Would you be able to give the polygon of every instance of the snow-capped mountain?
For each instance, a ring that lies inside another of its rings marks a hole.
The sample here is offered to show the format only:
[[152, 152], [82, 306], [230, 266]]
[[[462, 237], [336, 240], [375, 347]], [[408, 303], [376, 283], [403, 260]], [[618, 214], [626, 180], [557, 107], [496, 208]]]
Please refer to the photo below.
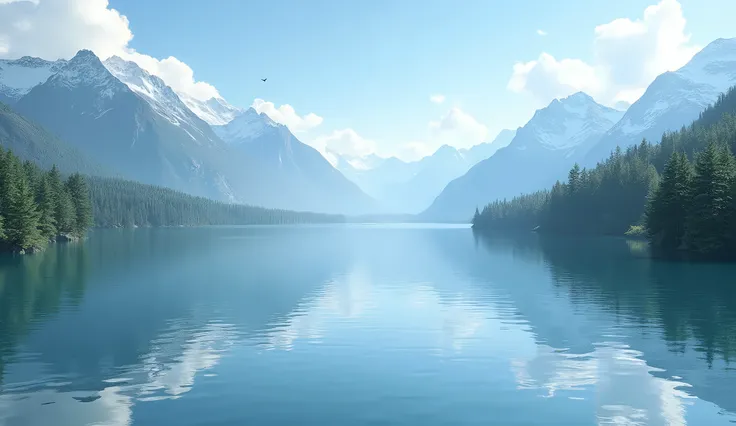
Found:
[[546, 107], [537, 111], [526, 125], [518, 129], [514, 138], [508, 146], [499, 150], [493, 156], [476, 164], [465, 174], [449, 183], [426, 211], [421, 214], [430, 220], [461, 221], [470, 219], [475, 208], [481, 208], [490, 202], [549, 187], [558, 179], [564, 178], [575, 161], [623, 116], [622, 112], [598, 104], [587, 94], [580, 92], [563, 99], [554, 100]]
[[250, 108], [235, 117], [225, 125], [211, 126], [216, 134], [226, 142], [232, 145], [237, 145], [255, 140], [270, 130], [279, 126], [265, 114], [259, 114], [254, 108]]
[[126, 85], [135, 93], [147, 101], [153, 110], [174, 125], [179, 127], [187, 133], [190, 138], [201, 144], [209, 145], [215, 143], [213, 133], [207, 124], [191, 111], [181, 100], [177, 94], [158, 77], [150, 74], [131, 61], [126, 61], [117, 56], [113, 56], [102, 63], [112, 75]]
[[35, 86], [44, 82], [53, 74], [59, 70], [66, 62], [65, 60], [47, 61], [42, 59], [26, 56], [15, 60], [4, 60], [0, 59], [0, 101], [9, 104], [13, 104]]
[[[34, 87], [13, 106], [17, 111], [42, 125], [96, 161], [119, 172], [125, 177], [147, 183], [171, 187], [188, 193], [226, 200], [238, 200], [236, 184], [240, 179], [239, 164], [226, 152], [227, 148], [204, 122], [200, 121], [201, 136], [193, 135], [194, 128], [172, 119], [170, 110], [161, 110], [159, 104], [140, 92], [135, 92], [113, 75], [91, 51], [82, 50], [43, 83]], [[163, 93], [167, 93], [166, 88], [156, 87]], [[155, 87], [155, 79], [147, 82]]]
[[237, 116], [244, 111], [228, 103], [225, 99], [217, 97], [210, 98], [209, 100], [203, 101], [192, 97], [184, 93], [178, 93], [179, 96], [189, 109], [207, 123], [214, 126], [227, 124]]
[[212, 127], [215, 131], [233, 150], [246, 155], [255, 169], [260, 181], [268, 182], [270, 190], [260, 193], [265, 205], [284, 208], [296, 205], [302, 210], [348, 213], [353, 214], [375, 212], [374, 201], [338, 171], [316, 150], [298, 140], [286, 126], [276, 123], [265, 114], [250, 108], [225, 125]]
[[664, 132], [677, 130], [698, 118], [701, 111], [717, 100], [718, 96], [736, 84], [736, 38], [734, 39], [719, 39], [709, 44], [692, 58], [689, 62], [677, 71], [664, 73], [654, 80], [639, 100], [633, 103], [621, 120], [604, 135], [585, 157], [584, 165], [591, 166], [607, 157], [618, 146], [624, 148], [640, 142], [644, 138], [657, 143]]

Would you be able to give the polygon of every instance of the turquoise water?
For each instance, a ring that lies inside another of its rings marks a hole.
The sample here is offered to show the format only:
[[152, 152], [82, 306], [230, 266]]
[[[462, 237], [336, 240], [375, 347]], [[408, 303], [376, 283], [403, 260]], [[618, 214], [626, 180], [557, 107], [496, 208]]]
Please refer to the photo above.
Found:
[[736, 421], [736, 372], [730, 363], [736, 343], [736, 266], [649, 261], [645, 245], [619, 240], [553, 240], [527, 236], [516, 238], [481, 238], [465, 227], [348, 225], [342, 226], [111, 230], [94, 232], [85, 244], [58, 246], [36, 256], [0, 258], [0, 426], [10, 425], [534, 425], [640, 424], [645, 425], [718, 425]]

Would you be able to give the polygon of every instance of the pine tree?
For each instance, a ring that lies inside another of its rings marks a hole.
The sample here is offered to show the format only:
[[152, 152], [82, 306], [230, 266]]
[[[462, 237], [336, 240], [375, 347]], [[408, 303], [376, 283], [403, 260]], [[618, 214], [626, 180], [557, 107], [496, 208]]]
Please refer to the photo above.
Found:
[[580, 184], [580, 176], [581, 174], [579, 165], [576, 163], [571, 169], [568, 176], [568, 188], [570, 193], [573, 194], [577, 192], [579, 188]]
[[693, 250], [703, 254], [711, 255], [723, 251], [726, 246], [729, 210], [731, 205], [732, 163], [731, 154], [724, 148], [716, 147], [715, 143], [710, 143], [697, 157], [695, 165], [695, 176], [691, 184], [692, 203], [686, 223], [686, 240]]
[[471, 223], [475, 225], [478, 221], [479, 216], [480, 218], [480, 213], [478, 207], [476, 207], [474, 215]]
[[73, 209], [72, 232], [75, 236], [80, 237], [84, 236], [88, 228], [92, 226], [93, 222], [91, 202], [90, 203], [89, 193], [85, 179], [78, 173], [73, 173], [67, 180], [66, 187], [72, 202]]
[[57, 167], [54, 165], [47, 175], [47, 179], [50, 187], [54, 205], [54, 220], [59, 234], [71, 234], [73, 231], [73, 225], [74, 207], [68, 192], [62, 181], [61, 175]]
[[40, 215], [39, 220], [39, 229], [42, 235], [45, 239], [50, 241], [55, 239], [58, 233], [55, 217], [55, 208], [57, 201], [54, 195], [47, 175], [40, 178], [37, 200]]
[[645, 219], [647, 230], [651, 241], [657, 246], [670, 250], [680, 248], [685, 231], [685, 222], [690, 204], [691, 194], [692, 169], [686, 156], [680, 153], [674, 152], [665, 166], [658, 188], [653, 191], [653, 195], [647, 207]]
[[33, 191], [32, 192], [27, 178], [22, 171], [19, 163], [15, 162], [10, 166], [14, 171], [14, 179], [10, 183], [9, 202], [6, 227], [7, 227], [6, 238], [10, 244], [23, 250], [34, 248], [41, 248], [45, 246], [46, 242], [42, 236], [38, 227], [40, 215], [36, 208]]

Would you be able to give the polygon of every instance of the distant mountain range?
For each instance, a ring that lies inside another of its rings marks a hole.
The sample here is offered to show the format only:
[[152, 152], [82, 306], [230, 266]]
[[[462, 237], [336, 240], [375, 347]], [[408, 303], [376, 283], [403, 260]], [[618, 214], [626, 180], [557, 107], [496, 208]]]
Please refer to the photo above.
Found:
[[[338, 172], [314, 149], [300, 142], [283, 126], [277, 125], [264, 115], [238, 109], [219, 98], [201, 101], [176, 93], [159, 78], [148, 73], [136, 64], [117, 57], [111, 57], [103, 63], [91, 51], [81, 50], [72, 60], [51, 62], [27, 57], [17, 60], [0, 62], [0, 96], [8, 102], [13, 110], [57, 136], [56, 141], [65, 141], [67, 147], [107, 169], [114, 170], [122, 177], [215, 199], [275, 208], [332, 213], [373, 213], [374, 201]], [[247, 137], [241, 133], [237, 139], [229, 138], [226, 128], [234, 128], [249, 120], [260, 126], [274, 128], [272, 133]], [[224, 142], [213, 129], [229, 139]]]
[[462, 221], [470, 219], [475, 208], [479, 208], [496, 199], [510, 198], [519, 194], [545, 188], [564, 176], [571, 165], [592, 146], [600, 140], [601, 136], [617, 122], [624, 113], [598, 104], [587, 94], [580, 92], [560, 100], [555, 99], [546, 107], [537, 111], [529, 122], [517, 131], [515, 136], [508, 146], [499, 150], [491, 157], [478, 163], [465, 174], [449, 183], [422, 216], [432, 220], [449, 221]]
[[349, 179], [356, 183], [368, 194], [378, 201], [383, 212], [397, 214], [416, 214], [428, 207], [440, 191], [452, 180], [462, 175], [479, 162], [490, 157], [498, 150], [508, 145], [515, 135], [515, 131], [503, 129], [492, 142], [479, 144], [467, 149], [457, 149], [448, 145], [442, 146], [433, 154], [414, 162], [405, 162], [394, 157], [383, 158], [373, 155], [357, 158], [338, 156], [337, 168]]
[[609, 155], [618, 146], [625, 148], [645, 138], [656, 142], [664, 132], [676, 130], [697, 118], [700, 111], [736, 83], [736, 39], [718, 39], [704, 48], [679, 70], [659, 75], [639, 99], [625, 113], [598, 104], [583, 92], [552, 102], [516, 131], [504, 130], [491, 142], [460, 150], [444, 145], [432, 155], [415, 162], [405, 162], [395, 158], [338, 156], [334, 167], [313, 148], [301, 142], [289, 129], [252, 109], [239, 108], [218, 97], [202, 101], [176, 91], [135, 64], [113, 56], [103, 63], [91, 51], [81, 50], [73, 59], [52, 61], [29, 57], [0, 61], [0, 118], [0, 143], [23, 157], [44, 165], [57, 164], [65, 170], [104, 175], [113, 175], [216, 199], [282, 209], [349, 214], [420, 214], [418, 219], [438, 221], [466, 221], [474, 211], [491, 201], [549, 187], [556, 179], [564, 179], [575, 161], [589, 168]]

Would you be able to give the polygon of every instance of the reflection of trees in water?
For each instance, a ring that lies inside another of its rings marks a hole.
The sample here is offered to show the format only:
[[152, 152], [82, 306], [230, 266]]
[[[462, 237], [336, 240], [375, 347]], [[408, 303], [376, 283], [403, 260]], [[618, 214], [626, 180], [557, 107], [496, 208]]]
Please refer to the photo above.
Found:
[[[186, 323], [185, 331], [192, 333], [215, 319], [234, 325], [240, 338], [261, 335], [274, 323], [293, 312], [304, 298], [317, 291], [346, 265], [349, 254], [343, 241], [336, 238], [324, 238], [324, 232], [317, 229], [309, 230], [224, 228], [180, 229], [96, 230], [84, 244], [21, 259], [25, 266], [0, 266], [0, 274], [7, 275], [0, 282], [0, 351], [10, 353], [19, 339], [6, 337], [23, 335], [31, 322], [42, 317], [52, 317], [24, 340], [24, 353], [31, 353], [44, 365], [45, 375], [75, 376], [75, 380], [62, 390], [100, 390], [108, 385], [102, 381], [116, 374], [120, 368], [135, 369], [153, 350], [159, 339], [175, 324]], [[55, 316], [63, 296], [80, 301], [86, 284], [90, 284], [83, 304], [69, 313]], [[8, 284], [16, 280], [15, 295], [8, 295]], [[21, 315], [23, 320], [4, 320]], [[9, 362], [8, 356], [2, 356], [0, 362]], [[189, 338], [182, 333], [181, 342]], [[21, 262], [13, 258], [7, 261]]]
[[0, 256], [0, 383], [2, 382], [4, 367], [13, 353], [13, 349], [21, 337], [25, 335], [33, 322], [58, 312], [65, 297], [72, 306], [78, 304], [84, 293], [89, 264], [88, 259], [88, 251], [83, 243], [54, 244], [45, 251], [31, 256], [7, 255]]
[[573, 302], [586, 302], [595, 301], [619, 315], [627, 315], [627, 321], [637, 321], [643, 331], [655, 324], [660, 330], [670, 350], [682, 353], [692, 338], [696, 343], [695, 351], [702, 352], [710, 368], [716, 355], [728, 362], [733, 352], [736, 334], [736, 289], [733, 284], [736, 277], [736, 268], [732, 265], [656, 261], [641, 257], [638, 250], [632, 257], [631, 246], [623, 240], [607, 239], [553, 239], [541, 238], [540, 245], [557, 285], [568, 286]]

